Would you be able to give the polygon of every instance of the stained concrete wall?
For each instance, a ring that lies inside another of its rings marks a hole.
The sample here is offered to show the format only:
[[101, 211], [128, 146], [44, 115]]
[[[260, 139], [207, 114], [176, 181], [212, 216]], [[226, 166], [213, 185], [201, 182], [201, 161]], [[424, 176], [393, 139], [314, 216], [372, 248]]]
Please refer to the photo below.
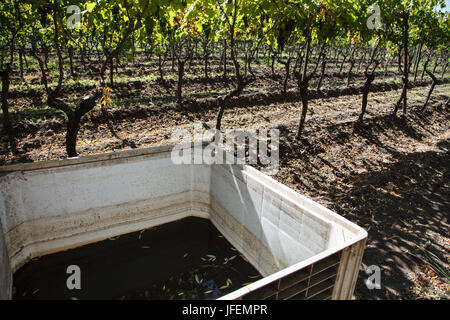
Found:
[[11, 290], [12, 274], [11, 272], [9, 258], [4, 238], [1, 220], [0, 221], [0, 300], [10, 299], [11, 295]]
[[[2, 176], [0, 195], [5, 199], [3, 227], [13, 270], [15, 270], [28, 260], [36, 256], [103, 239], [182, 218], [190, 214], [192, 199], [199, 197], [198, 192], [194, 193], [191, 183], [194, 176], [202, 177], [194, 172], [196, 168], [186, 165], [172, 165], [169, 152], [158, 152], [135, 157], [125, 157], [106, 161], [82, 162], [71, 165], [10, 172]], [[209, 194], [208, 186], [201, 185], [199, 190]]]
[[289, 197], [289, 192], [276, 182], [250, 167], [242, 165], [214, 165], [211, 170], [211, 219], [221, 232], [228, 235], [238, 249], [243, 252], [256, 268], [265, 276], [309, 258], [330, 248], [343, 245], [345, 241], [344, 234], [348, 240], [355, 237], [360, 229], [348, 229], [348, 226], [336, 224], [331, 220], [320, 215], [326, 208], [319, 206], [314, 208], [306, 204], [304, 198], [300, 197], [295, 193]]

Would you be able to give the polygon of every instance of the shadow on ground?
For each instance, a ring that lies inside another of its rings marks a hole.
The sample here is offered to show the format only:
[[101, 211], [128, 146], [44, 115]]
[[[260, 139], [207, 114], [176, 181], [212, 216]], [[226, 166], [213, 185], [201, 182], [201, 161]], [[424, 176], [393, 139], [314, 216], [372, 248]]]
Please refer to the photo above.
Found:
[[[357, 299], [414, 299], [450, 297], [450, 292], [441, 292], [427, 281], [418, 284], [413, 272], [421, 271], [423, 266], [433, 266], [423, 247], [435, 255], [442, 268], [447, 271], [450, 258], [449, 246], [450, 224], [450, 139], [435, 137], [447, 128], [448, 114], [437, 108], [433, 111], [417, 113], [412, 111], [405, 117], [394, 118], [386, 114], [369, 118], [360, 125], [351, 119], [332, 124], [315, 123], [314, 127], [322, 126], [317, 130], [309, 130], [299, 142], [295, 142], [290, 129], [280, 125], [280, 171], [275, 178], [368, 230], [368, 240], [355, 292]], [[369, 290], [365, 282], [372, 273], [367, 270], [372, 264], [381, 268], [381, 289]], [[449, 283], [441, 272], [436, 278], [443, 283]], [[425, 291], [419, 294], [412, 289], [417, 287]], [[411, 142], [415, 147], [408, 148]]]
[[[329, 195], [334, 203], [337, 210], [344, 203], [350, 206], [355, 214], [347, 217], [360, 225], [364, 226], [369, 235], [355, 294], [358, 298], [367, 299], [381, 299], [392, 298], [398, 295], [407, 296], [406, 290], [413, 284], [406, 275], [424, 262], [419, 258], [425, 258], [419, 247], [423, 247], [435, 254], [442, 261], [447, 264], [448, 249], [443, 245], [441, 237], [448, 237], [449, 233], [450, 193], [450, 140], [445, 140], [437, 144], [437, 150], [411, 153], [406, 155], [397, 155], [397, 162], [391, 166], [378, 171], [374, 171], [350, 177], [349, 183], [352, 187], [345, 196], [332, 196], [339, 193], [335, 190], [330, 190]], [[381, 269], [381, 290], [369, 290], [365, 284], [365, 280], [369, 277], [365, 270], [370, 265], [378, 265]]]

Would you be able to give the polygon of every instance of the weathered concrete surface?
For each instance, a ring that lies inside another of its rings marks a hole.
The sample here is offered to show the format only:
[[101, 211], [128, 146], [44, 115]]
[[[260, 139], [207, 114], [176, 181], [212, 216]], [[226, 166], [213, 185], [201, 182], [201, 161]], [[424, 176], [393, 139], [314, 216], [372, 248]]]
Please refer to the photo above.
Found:
[[9, 257], [7, 251], [6, 244], [5, 244], [3, 232], [1, 232], [2, 228], [2, 224], [0, 219], [0, 300], [5, 300], [11, 298], [11, 289], [12, 275], [10, 267]]

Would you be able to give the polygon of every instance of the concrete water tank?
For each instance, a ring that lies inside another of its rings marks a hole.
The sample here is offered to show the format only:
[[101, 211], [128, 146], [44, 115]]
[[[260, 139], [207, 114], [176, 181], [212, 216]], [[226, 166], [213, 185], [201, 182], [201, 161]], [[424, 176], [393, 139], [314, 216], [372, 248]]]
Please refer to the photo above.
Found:
[[0, 299], [11, 299], [12, 274], [32, 258], [98, 241], [192, 216], [209, 219], [231, 244], [240, 251], [264, 278], [224, 296], [220, 299], [351, 299], [355, 286], [367, 236], [366, 231], [342, 217], [287, 187], [252, 167], [240, 162], [236, 164], [175, 164], [171, 159], [171, 145], [54, 161], [0, 167]]

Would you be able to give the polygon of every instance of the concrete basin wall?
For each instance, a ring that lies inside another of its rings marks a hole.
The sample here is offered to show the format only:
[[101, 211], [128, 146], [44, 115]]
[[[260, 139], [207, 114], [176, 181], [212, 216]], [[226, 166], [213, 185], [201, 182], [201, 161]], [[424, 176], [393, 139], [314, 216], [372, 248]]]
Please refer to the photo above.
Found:
[[2, 230], [2, 225], [0, 220], [0, 300], [4, 300], [10, 298], [11, 294], [12, 276], [7, 248]]
[[[28, 165], [11, 168], [1, 176], [0, 211], [6, 242], [13, 272], [33, 257], [77, 246], [179, 219], [191, 214], [193, 176], [195, 167], [187, 165], [172, 165], [169, 149], [150, 149], [135, 156], [124, 153], [117, 157], [104, 159], [86, 158], [64, 160], [59, 163], [47, 163]], [[206, 194], [210, 190], [203, 190]]]
[[267, 276], [311, 257], [325, 250], [329, 247], [342, 243], [330, 242], [332, 231], [338, 228], [329, 221], [318, 216], [283, 196], [276, 187], [265, 184], [258, 175], [252, 175], [245, 166], [227, 165], [212, 166], [211, 185], [211, 220], [218, 225], [221, 232], [228, 235], [234, 241], [234, 245], [240, 250], [263, 275]]
[[220, 299], [315, 299], [321, 297], [332, 299], [351, 299], [355, 287], [367, 235], [366, 231], [317, 203], [301, 195], [257, 170], [244, 164], [238, 165], [212, 165], [211, 180], [211, 209], [210, 218], [216, 226], [247, 258], [260, 272], [265, 278], [227, 295]]
[[336, 253], [347, 251], [339, 256], [340, 266], [336, 273], [338, 277], [333, 288], [333, 298], [338, 299], [351, 296], [362, 255], [366, 234], [364, 230], [247, 165], [210, 165], [188, 164], [175, 165], [171, 159], [172, 145], [55, 161], [0, 167], [0, 298], [11, 298], [11, 274], [32, 258], [192, 216], [209, 218], [222, 234], [266, 277], [225, 297], [231, 299], [242, 298], [251, 290], [255, 290], [298, 270]]

